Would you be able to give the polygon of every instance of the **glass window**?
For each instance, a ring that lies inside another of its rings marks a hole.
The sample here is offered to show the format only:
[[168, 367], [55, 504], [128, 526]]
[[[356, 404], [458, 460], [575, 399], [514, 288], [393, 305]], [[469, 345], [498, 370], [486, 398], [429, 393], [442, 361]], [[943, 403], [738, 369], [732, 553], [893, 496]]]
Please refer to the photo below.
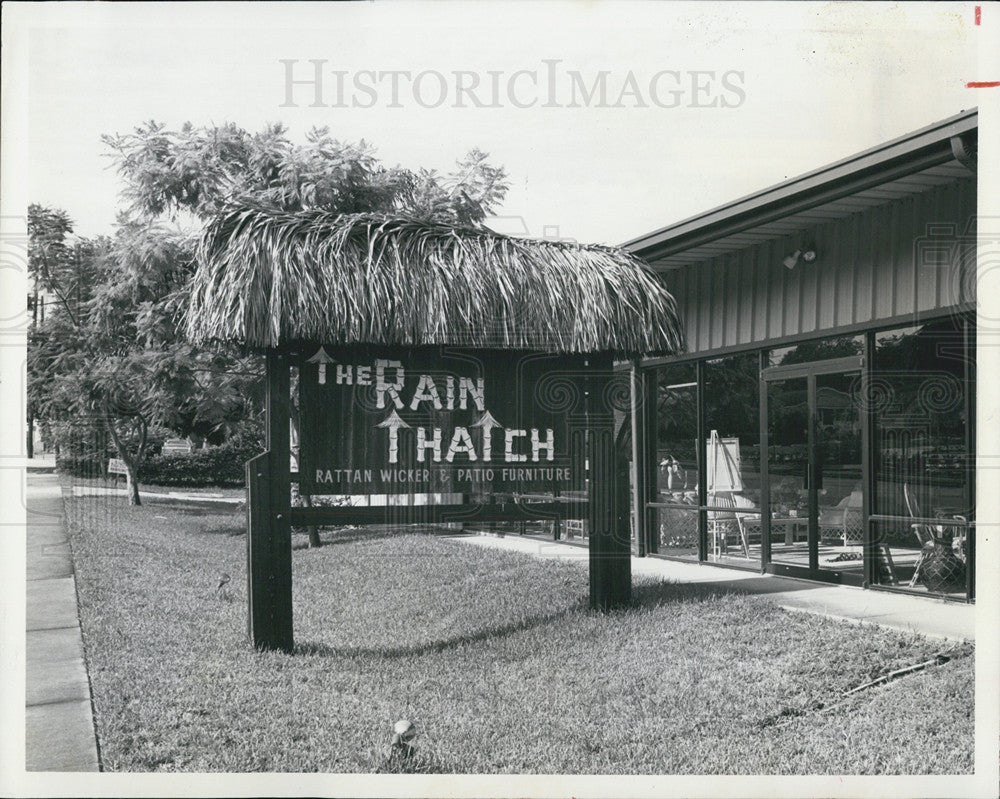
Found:
[[676, 501], [687, 499], [697, 502], [698, 470], [695, 443], [696, 436], [697, 396], [696, 371], [693, 363], [672, 365], [657, 370], [656, 421], [657, 449], [657, 484], [660, 496], [657, 501]]
[[708, 361], [705, 366], [705, 404], [707, 439], [703, 442], [706, 474], [707, 505], [734, 509], [708, 511], [709, 559], [760, 560], [760, 519], [759, 515], [761, 483], [760, 473], [759, 356], [754, 352]]
[[658, 553], [693, 559], [698, 558], [698, 509], [693, 503], [690, 509], [677, 507], [663, 508], [656, 508], [650, 511], [658, 537]]
[[913, 327], [900, 328], [877, 334], [868, 404], [876, 419], [873, 449], [876, 482], [873, 508], [877, 514], [910, 517], [913, 521], [881, 524], [878, 529], [881, 557], [887, 561], [881, 581], [939, 593], [964, 593], [967, 555], [972, 532], [963, 522], [971, 518], [971, 474], [975, 456], [969, 449], [967, 406], [966, 358], [961, 319], [953, 318]]
[[863, 352], [864, 340], [863, 335], [854, 335], [825, 338], [801, 343], [793, 346], [774, 349], [769, 352], [769, 366], [787, 365], [859, 355]]
[[653, 516], [658, 534], [658, 552], [663, 553], [698, 558], [697, 534], [698, 468], [696, 447], [697, 397], [696, 369], [694, 363], [671, 364], [656, 370], [656, 405], [655, 424], [656, 446], [655, 464], [656, 474], [656, 492], [649, 501], [689, 506], [693, 509], [659, 509]]

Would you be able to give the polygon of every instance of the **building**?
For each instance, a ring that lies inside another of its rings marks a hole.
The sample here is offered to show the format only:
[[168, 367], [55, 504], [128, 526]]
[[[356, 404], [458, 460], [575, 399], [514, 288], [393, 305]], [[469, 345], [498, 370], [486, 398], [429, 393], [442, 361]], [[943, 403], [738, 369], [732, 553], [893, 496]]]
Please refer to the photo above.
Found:
[[731, 203], [632, 240], [624, 246], [657, 271], [676, 299], [688, 345], [684, 355], [641, 360], [638, 374], [644, 412], [637, 418], [636, 505], [640, 510], [639, 552], [888, 590], [927, 592], [972, 601], [975, 559], [975, 336], [977, 111], [972, 110]]

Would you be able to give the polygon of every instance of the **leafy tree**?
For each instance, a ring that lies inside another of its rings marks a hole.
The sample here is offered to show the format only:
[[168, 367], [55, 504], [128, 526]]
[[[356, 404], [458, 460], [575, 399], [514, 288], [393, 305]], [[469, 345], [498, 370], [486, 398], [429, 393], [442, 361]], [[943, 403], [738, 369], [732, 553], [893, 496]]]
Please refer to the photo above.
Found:
[[198, 228], [215, 215], [237, 205], [282, 211], [321, 209], [337, 213], [373, 212], [460, 225], [479, 226], [503, 199], [507, 189], [503, 170], [489, 165], [485, 154], [473, 149], [448, 175], [383, 166], [367, 143], [350, 144], [334, 140], [326, 127], [311, 130], [304, 144], [293, 143], [283, 125], [273, 124], [254, 135], [233, 124], [198, 128], [188, 123], [174, 131], [155, 121], [142, 124], [129, 134], [103, 136], [123, 182], [122, 197], [127, 206], [111, 239], [71, 242], [72, 222], [65, 212], [32, 205], [32, 272], [59, 301], [60, 310], [33, 334], [29, 363], [37, 406], [81, 419], [85, 414], [105, 426], [128, 473], [130, 502], [139, 504], [138, 484], [150, 426], [162, 424], [192, 439], [219, 438], [243, 417], [255, 415], [260, 403], [260, 359], [231, 351], [196, 349], [178, 333], [189, 282], [193, 273]]
[[152, 426], [167, 426], [184, 435], [209, 434], [244, 414], [246, 399], [254, 396], [258, 376], [251, 365], [238, 368], [240, 360], [224, 353], [200, 352], [177, 338], [175, 323], [179, 297], [194, 267], [191, 237], [154, 223], [121, 222], [115, 238], [69, 243], [73, 225], [65, 213], [33, 205], [29, 210], [29, 266], [36, 281], [58, 300], [45, 320], [34, 327], [29, 344], [29, 404], [48, 420], [62, 423], [61, 435], [68, 438], [69, 429], [93, 426], [110, 437], [117, 455], [125, 464], [130, 504], [139, 504], [140, 474]]
[[28, 331], [27, 402], [29, 436], [36, 417], [51, 436], [53, 425], [68, 416], [75, 393], [59, 380], [60, 375], [73, 368], [74, 353], [86, 353], [86, 343], [80, 323], [97, 281], [99, 252], [106, 246], [106, 240], [70, 240], [74, 223], [65, 212], [32, 204], [28, 209], [29, 273], [34, 282], [33, 321]]
[[367, 212], [402, 215], [420, 220], [479, 226], [504, 198], [507, 190], [504, 170], [488, 165], [486, 154], [474, 149], [459, 161], [454, 172], [443, 176], [431, 170], [414, 171], [381, 165], [369, 143], [345, 143], [332, 138], [327, 127], [312, 128], [302, 146], [291, 141], [284, 125], [274, 123], [255, 135], [233, 124], [199, 128], [187, 123], [176, 131], [150, 120], [129, 134], [103, 136], [124, 182], [123, 196], [130, 204], [130, 213], [144, 217], [186, 214], [203, 221], [233, 206], [246, 205], [284, 211], [319, 209], [340, 213]]

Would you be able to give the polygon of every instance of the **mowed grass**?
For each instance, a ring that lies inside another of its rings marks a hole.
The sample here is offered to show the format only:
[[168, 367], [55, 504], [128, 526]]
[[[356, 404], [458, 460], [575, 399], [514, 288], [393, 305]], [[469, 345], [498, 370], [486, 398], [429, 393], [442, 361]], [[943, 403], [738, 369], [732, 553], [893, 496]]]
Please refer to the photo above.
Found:
[[[566, 773], [855, 774], [970, 773], [973, 754], [973, 661], [970, 647], [783, 611], [764, 598], [714, 594], [696, 586], [637, 581], [635, 608], [603, 616], [587, 610], [587, 562], [558, 562], [491, 550], [438, 536], [382, 530], [327, 532], [321, 549], [294, 552], [295, 654], [256, 652], [247, 644], [244, 518], [235, 514], [203, 515], [166, 507], [127, 508], [114, 498], [78, 498], [67, 501], [87, 654], [104, 768], [113, 771], [385, 771]], [[842, 699], [842, 692], [895, 668], [927, 660], [943, 650], [954, 656], [948, 663]], [[418, 726], [417, 757], [401, 766], [387, 758], [392, 723], [406, 717]], [[233, 578], [217, 592], [221, 572]]]

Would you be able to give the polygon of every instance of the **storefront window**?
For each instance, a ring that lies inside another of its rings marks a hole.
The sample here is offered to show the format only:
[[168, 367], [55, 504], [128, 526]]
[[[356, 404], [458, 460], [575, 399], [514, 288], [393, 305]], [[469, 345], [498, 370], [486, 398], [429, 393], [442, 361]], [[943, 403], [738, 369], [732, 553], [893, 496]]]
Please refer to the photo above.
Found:
[[832, 337], [805, 342], [793, 346], [773, 349], [769, 353], [769, 366], [780, 366], [861, 355], [864, 345], [864, 337], [861, 335]]
[[746, 565], [748, 560], [759, 562], [761, 541], [760, 504], [761, 491], [760, 464], [759, 363], [758, 353], [747, 353], [709, 361], [705, 364], [705, 403], [707, 439], [703, 442], [706, 475], [707, 505], [716, 509], [708, 511], [708, 557], [712, 560], [732, 560], [739, 565]]
[[696, 368], [692, 362], [661, 367], [655, 371], [656, 385], [656, 495], [649, 498], [653, 502], [670, 504], [678, 507], [657, 509], [653, 516], [660, 553], [694, 558], [698, 557], [698, 534], [697, 511], [699, 474], [696, 448], [697, 430], [697, 393]]
[[885, 561], [879, 581], [942, 594], [964, 594], [972, 531], [964, 522], [973, 518], [971, 474], [974, 459], [969, 437], [967, 360], [974, 356], [964, 345], [961, 319], [952, 318], [914, 327], [893, 329], [876, 335], [876, 346], [868, 402], [874, 414], [875, 513], [907, 519], [877, 525], [880, 558]]

